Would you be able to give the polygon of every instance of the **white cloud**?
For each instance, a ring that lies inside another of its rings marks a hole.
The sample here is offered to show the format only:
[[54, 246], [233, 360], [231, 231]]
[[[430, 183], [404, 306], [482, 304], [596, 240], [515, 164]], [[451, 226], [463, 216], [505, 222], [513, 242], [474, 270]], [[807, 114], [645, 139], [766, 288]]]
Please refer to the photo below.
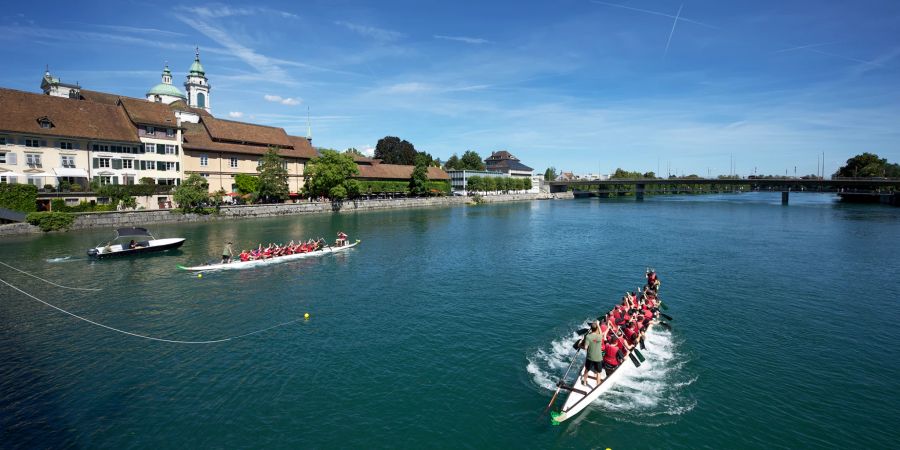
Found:
[[469, 44], [479, 45], [484, 44], [492, 42], [482, 38], [477, 38], [461, 36], [453, 36], [437, 35], [432, 36], [437, 39], [447, 40], [461, 42]]
[[264, 14], [271, 14], [286, 18], [298, 18], [297, 14], [263, 7], [244, 7], [238, 8], [220, 4], [210, 4], [209, 6], [189, 7], [184, 7], [178, 8], [200, 16], [210, 18], [219, 18], [237, 16], [244, 16]]
[[362, 25], [352, 23], [343, 21], [336, 21], [335, 24], [346, 28], [360, 35], [382, 41], [395, 41], [405, 36], [405, 34], [399, 32]]
[[244, 113], [242, 112], [237, 111], [233, 111], [228, 113], [228, 116], [232, 118], [239, 118], [243, 117]]
[[362, 147], [360, 151], [366, 156], [369, 157], [374, 157], [374, 154], [375, 148], [369, 145], [366, 145]]
[[279, 103], [284, 105], [293, 106], [299, 105], [302, 101], [302, 99], [296, 98], [287, 97], [283, 97], [276, 95], [265, 94], [264, 97], [265, 100], [271, 102]]
[[425, 83], [413, 82], [409, 82], [407, 83], [401, 83], [395, 84], [386, 88], [386, 92], [395, 94], [400, 93], [419, 93], [426, 92], [434, 90], [433, 86]]

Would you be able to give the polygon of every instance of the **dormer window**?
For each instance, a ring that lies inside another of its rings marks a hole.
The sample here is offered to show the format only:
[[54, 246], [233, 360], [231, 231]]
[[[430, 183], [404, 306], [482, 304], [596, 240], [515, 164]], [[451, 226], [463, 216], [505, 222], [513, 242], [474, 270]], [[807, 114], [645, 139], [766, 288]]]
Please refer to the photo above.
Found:
[[156, 127], [148, 126], [146, 128], [146, 134], [149, 135], [155, 135], [155, 128]]
[[41, 128], [45, 129], [49, 129], [53, 127], [52, 121], [46, 116], [45, 116], [38, 118], [38, 122]]

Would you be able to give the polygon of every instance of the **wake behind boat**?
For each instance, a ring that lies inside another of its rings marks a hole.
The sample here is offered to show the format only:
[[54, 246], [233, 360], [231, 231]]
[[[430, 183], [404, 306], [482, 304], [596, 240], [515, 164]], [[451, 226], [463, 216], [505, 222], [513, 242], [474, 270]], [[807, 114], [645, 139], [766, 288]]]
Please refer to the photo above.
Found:
[[361, 241], [357, 239], [354, 243], [337, 246], [327, 246], [313, 251], [288, 254], [267, 258], [256, 259], [244, 261], [241, 260], [225, 263], [208, 264], [188, 267], [181, 265], [178, 266], [179, 269], [187, 271], [209, 271], [239, 269], [246, 269], [302, 259], [320, 256], [333, 253], [343, 252], [358, 245]]
[[[177, 249], [183, 245], [185, 238], [174, 238], [156, 239], [146, 228], [132, 227], [127, 228], [120, 228], [116, 230], [116, 237], [105, 244], [87, 250], [87, 255], [92, 258], [101, 259], [105, 258], [164, 251], [172, 249]], [[123, 240], [129, 238], [148, 238], [150, 239], [139, 240], [131, 239], [129, 243], [124, 243]]]
[[[647, 269], [647, 285], [643, 292], [626, 293], [621, 303], [604, 316], [599, 317], [592, 323], [590, 329], [579, 330], [578, 334], [586, 335], [575, 344], [576, 355], [565, 374], [557, 384], [557, 389], [545, 411], [553, 405], [560, 391], [565, 390], [569, 392], [565, 402], [559, 411], [551, 412], [551, 422], [554, 426], [573, 417], [617, 384], [622, 378], [637, 370], [645, 359], [638, 348], [644, 348], [644, 337], [656, 326], [669, 327], [666, 323], [659, 320], [660, 315], [670, 320], [672, 318], [658, 310], [663, 303], [656, 297], [660, 283], [654, 271]], [[582, 371], [571, 384], [566, 384], [566, 377], [577, 360], [581, 349], [586, 349], [587, 356]], [[601, 371], [606, 371], [606, 377], [601, 380]]]

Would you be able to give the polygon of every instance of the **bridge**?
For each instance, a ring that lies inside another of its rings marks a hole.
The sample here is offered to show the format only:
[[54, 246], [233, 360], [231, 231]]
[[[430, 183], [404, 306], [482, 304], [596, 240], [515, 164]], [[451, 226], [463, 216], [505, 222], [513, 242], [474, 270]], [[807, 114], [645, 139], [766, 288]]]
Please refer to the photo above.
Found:
[[[637, 201], [642, 201], [646, 193], [667, 194], [700, 191], [699, 186], [715, 187], [716, 191], [736, 192], [738, 186], [749, 186], [752, 191], [762, 189], [782, 192], [782, 204], [788, 204], [790, 191], [835, 192], [848, 195], [889, 196], [887, 202], [896, 204], [898, 191], [900, 191], [900, 178], [835, 178], [829, 179], [813, 178], [646, 178], [641, 179], [577, 180], [563, 180], [547, 182], [551, 193], [565, 192], [572, 188], [584, 187], [588, 189], [595, 187], [600, 195], [629, 193], [633, 192]], [[648, 190], [646, 186], [654, 186], [657, 188]]]

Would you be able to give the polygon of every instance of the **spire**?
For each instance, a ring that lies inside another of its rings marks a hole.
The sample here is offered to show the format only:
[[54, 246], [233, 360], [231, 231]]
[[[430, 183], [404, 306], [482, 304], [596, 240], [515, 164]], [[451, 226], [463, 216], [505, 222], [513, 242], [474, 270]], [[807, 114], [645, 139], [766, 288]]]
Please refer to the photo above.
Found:
[[310, 109], [308, 105], [307, 108], [307, 123], [308, 127], [306, 140], [307, 139], [311, 144], [312, 140], [311, 126], [310, 117]]

